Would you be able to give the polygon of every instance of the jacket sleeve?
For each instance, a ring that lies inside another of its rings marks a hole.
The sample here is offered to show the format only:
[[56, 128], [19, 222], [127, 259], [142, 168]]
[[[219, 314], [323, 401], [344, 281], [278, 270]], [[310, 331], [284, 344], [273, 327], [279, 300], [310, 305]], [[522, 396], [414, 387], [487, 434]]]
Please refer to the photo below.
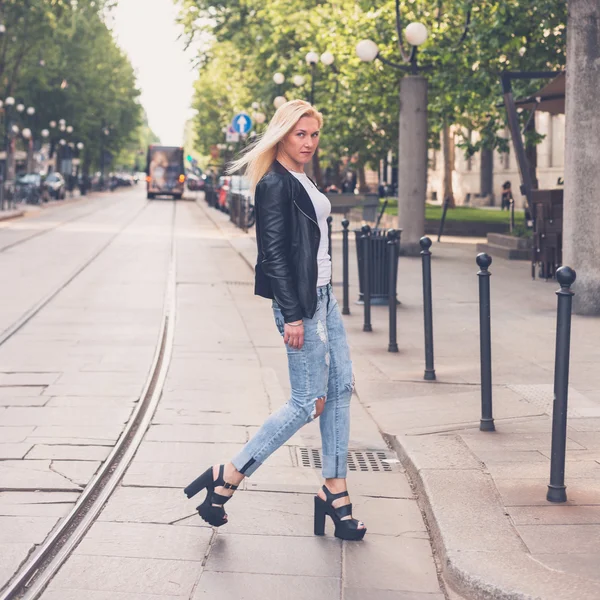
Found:
[[288, 198], [289, 192], [285, 182], [280, 179], [273, 179], [267, 182], [261, 181], [257, 186], [255, 196], [255, 203], [260, 221], [260, 235], [262, 250], [262, 254], [259, 259], [263, 272], [270, 278], [274, 297], [287, 323], [303, 319], [303, 312], [297, 295], [296, 288], [289, 265], [287, 248], [290, 229], [290, 210]]

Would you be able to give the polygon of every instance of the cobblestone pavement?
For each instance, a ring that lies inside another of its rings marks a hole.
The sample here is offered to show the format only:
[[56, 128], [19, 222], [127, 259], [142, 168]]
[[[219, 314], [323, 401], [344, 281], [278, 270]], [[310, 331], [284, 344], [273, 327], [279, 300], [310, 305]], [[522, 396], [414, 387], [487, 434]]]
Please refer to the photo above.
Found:
[[[288, 390], [286, 357], [267, 301], [252, 296], [253, 273], [208, 210], [193, 202], [145, 201], [138, 190], [113, 196], [99, 207], [94, 199], [60, 209], [67, 221], [2, 253], [3, 234], [15, 241], [27, 221], [30, 231], [48, 226], [31, 217], [0, 229], [0, 263], [18, 294], [3, 301], [2, 326], [5, 330], [58, 287], [63, 286], [39, 312], [0, 346], [0, 580], [6, 582], [24, 559], [71, 508], [119, 437], [146, 383], [159, 332], [173, 235], [176, 260], [176, 326], [169, 369], [158, 407], [140, 445], [115, 494], [41, 597], [45, 599], [125, 600], [227, 598], [330, 599], [443, 600], [429, 537], [415, 497], [399, 461], [383, 440], [378, 428], [358, 399], [353, 403], [352, 458], [357, 469], [348, 477], [356, 514], [370, 529], [363, 544], [343, 543], [333, 537], [330, 523], [324, 539], [312, 536], [312, 496], [320, 485], [318, 469], [319, 432], [315, 424], [306, 427], [274, 455], [244, 486], [228, 505], [230, 524], [216, 531], [204, 525], [195, 512], [196, 501], [187, 501], [181, 489], [211, 463], [226, 460], [249, 438], [271, 409], [286, 401]], [[57, 208], [52, 215], [57, 223], [61, 217]]]

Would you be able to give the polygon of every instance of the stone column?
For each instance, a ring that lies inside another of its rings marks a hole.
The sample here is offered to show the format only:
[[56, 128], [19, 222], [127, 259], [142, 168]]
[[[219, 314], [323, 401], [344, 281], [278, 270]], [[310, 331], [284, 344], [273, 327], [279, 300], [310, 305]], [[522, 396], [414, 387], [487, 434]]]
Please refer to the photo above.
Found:
[[403, 76], [400, 91], [399, 148], [398, 188], [398, 227], [402, 229], [401, 248], [405, 254], [416, 255], [420, 252], [419, 239], [424, 235], [426, 190], [427, 186], [427, 81], [423, 76]]
[[574, 311], [579, 314], [600, 315], [600, 113], [598, 108], [600, 85], [600, 3], [596, 0], [568, 0], [567, 48], [565, 196], [564, 203], [563, 262], [577, 271], [577, 280], [574, 286]]

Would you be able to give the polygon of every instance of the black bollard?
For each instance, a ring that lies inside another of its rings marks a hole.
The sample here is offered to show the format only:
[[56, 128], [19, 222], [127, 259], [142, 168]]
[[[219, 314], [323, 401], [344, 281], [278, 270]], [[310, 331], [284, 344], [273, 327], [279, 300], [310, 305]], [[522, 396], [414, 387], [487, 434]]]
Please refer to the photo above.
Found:
[[554, 394], [550, 483], [548, 487], [547, 500], [551, 502], [567, 502], [566, 487], [564, 483], [567, 423], [568, 388], [571, 324], [572, 298], [574, 294], [570, 289], [576, 278], [576, 271], [564, 265], [556, 271], [556, 278], [561, 287], [556, 293], [558, 297], [554, 384]]
[[348, 233], [349, 222], [346, 218], [342, 221], [343, 233], [343, 300], [342, 315], [350, 315], [349, 302], [349, 243], [348, 239], [349, 231]]
[[372, 272], [371, 274], [370, 256], [371, 252], [370, 235], [366, 233], [362, 233], [361, 240], [363, 263], [362, 267], [363, 271], [364, 299], [364, 320], [363, 331], [368, 332], [372, 332], [371, 319], [371, 288]]
[[389, 318], [389, 339], [388, 352], [398, 352], [397, 337], [397, 303], [396, 298], [397, 276], [397, 240], [396, 231], [392, 229], [388, 231], [387, 238], [388, 282]]
[[437, 241], [441, 243], [441, 237], [442, 237], [446, 219], [447, 211], [449, 207], [450, 199], [448, 196], [444, 201], [443, 206], [443, 210], [441, 218]]
[[422, 261], [423, 293], [424, 326], [425, 346], [425, 363], [424, 380], [429, 381], [436, 381], [436, 376], [434, 366], [433, 328], [432, 317], [432, 295], [431, 272], [431, 254], [430, 249], [432, 242], [429, 237], [422, 237], [420, 241]]
[[483, 252], [477, 255], [476, 261], [480, 269], [478, 273], [479, 281], [480, 327], [480, 349], [481, 371], [481, 412], [480, 431], [495, 431], [492, 406], [492, 375], [491, 352], [491, 316], [490, 293], [490, 278], [491, 274], [488, 269], [492, 262], [492, 258]]

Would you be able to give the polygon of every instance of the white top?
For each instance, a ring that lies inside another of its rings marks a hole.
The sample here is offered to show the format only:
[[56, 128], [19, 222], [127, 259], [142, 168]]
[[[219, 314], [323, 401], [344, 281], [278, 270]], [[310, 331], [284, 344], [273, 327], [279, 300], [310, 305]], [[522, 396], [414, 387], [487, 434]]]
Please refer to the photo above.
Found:
[[327, 219], [331, 212], [331, 204], [327, 197], [317, 189], [308, 176], [304, 173], [290, 171], [302, 184], [312, 201], [317, 218], [317, 222], [320, 230], [320, 243], [317, 256], [318, 270], [318, 274], [317, 287], [328, 285], [330, 283], [332, 271], [331, 260], [329, 253], [328, 226]]

